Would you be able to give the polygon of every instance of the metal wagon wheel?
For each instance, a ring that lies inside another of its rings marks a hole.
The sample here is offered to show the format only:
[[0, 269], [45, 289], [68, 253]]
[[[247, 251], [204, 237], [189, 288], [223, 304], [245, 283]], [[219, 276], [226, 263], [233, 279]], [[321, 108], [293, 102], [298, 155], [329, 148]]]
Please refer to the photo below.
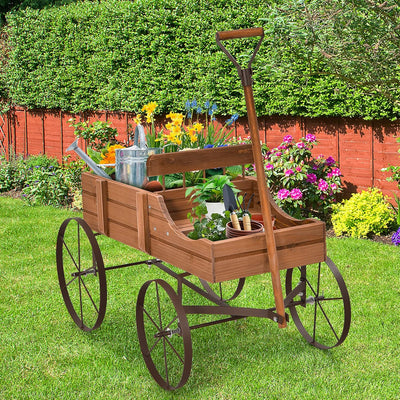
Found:
[[56, 251], [57, 269], [60, 288], [67, 309], [73, 320], [79, 328], [85, 331], [90, 331], [96, 329], [101, 325], [106, 311], [107, 297], [106, 277], [103, 260], [95, 235], [87, 223], [82, 218], [72, 218], [64, 220], [58, 232]]
[[286, 279], [286, 294], [288, 295], [295, 287], [300, 286], [301, 289], [299, 302], [296, 297], [292, 306], [288, 305], [294, 322], [299, 331], [306, 340], [312, 345], [321, 349], [328, 349], [340, 345], [345, 339], [349, 331], [351, 319], [351, 308], [349, 295], [343, 278], [335, 264], [328, 257], [326, 262], [296, 268], [287, 270]]
[[227, 302], [236, 298], [241, 292], [243, 288], [245, 282], [245, 278], [242, 278], [235, 280], [225, 282], [215, 283], [211, 284], [204, 280], [199, 278], [201, 284], [206, 291], [213, 299], [220, 300]]
[[136, 318], [138, 337], [143, 357], [149, 371], [157, 383], [166, 390], [174, 390], [184, 385], [190, 374], [192, 362], [192, 345], [189, 324], [179, 297], [168, 283], [160, 279], [147, 281], [140, 289], [137, 301]]

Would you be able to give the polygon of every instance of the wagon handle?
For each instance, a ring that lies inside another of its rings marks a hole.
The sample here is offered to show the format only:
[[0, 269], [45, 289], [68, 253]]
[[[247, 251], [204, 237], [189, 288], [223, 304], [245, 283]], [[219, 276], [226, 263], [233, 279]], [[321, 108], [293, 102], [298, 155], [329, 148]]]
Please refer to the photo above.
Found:
[[[254, 60], [257, 53], [260, 47], [264, 37], [264, 33], [263, 28], [248, 28], [250, 29], [245, 29], [226, 31], [216, 32], [216, 43], [232, 62], [235, 66], [241, 79], [243, 86], [252, 85], [251, 74], [251, 65]], [[260, 38], [257, 44], [249, 61], [246, 69], [242, 69], [241, 67], [235, 58], [225, 47], [221, 42], [223, 40], [232, 40], [230, 39], [244, 38], [257, 37], [260, 36]]]
[[[264, 222], [265, 236], [269, 266], [271, 277], [277, 314], [283, 317], [283, 322], [279, 323], [280, 328], [286, 327], [286, 323], [285, 310], [279, 269], [279, 265], [274, 233], [273, 231], [271, 210], [270, 203], [268, 196], [268, 188], [264, 168], [259, 135], [258, 123], [255, 108], [251, 77], [252, 73], [251, 65], [261, 45], [264, 35], [263, 27], [219, 32], [216, 33], [216, 40], [217, 44], [233, 63], [237, 69], [241, 80], [244, 92], [251, 138], [253, 155], [257, 177], [257, 183], [260, 199], [262, 213]], [[260, 35], [260, 39], [257, 44], [246, 69], [242, 69], [236, 60], [221, 43], [221, 40], [256, 37]]]

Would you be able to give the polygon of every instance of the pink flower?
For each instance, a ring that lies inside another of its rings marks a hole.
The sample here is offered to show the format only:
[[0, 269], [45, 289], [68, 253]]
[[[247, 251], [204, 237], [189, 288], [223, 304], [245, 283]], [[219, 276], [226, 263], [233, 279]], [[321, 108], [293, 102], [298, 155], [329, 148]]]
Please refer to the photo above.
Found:
[[295, 188], [290, 191], [290, 195], [293, 200], [298, 200], [302, 198], [302, 193], [300, 189]]
[[282, 189], [278, 191], [277, 195], [278, 199], [282, 200], [287, 198], [290, 194], [290, 191], [286, 189]]
[[322, 191], [324, 191], [328, 190], [329, 186], [327, 182], [325, 180], [321, 179], [319, 179], [318, 184], [318, 189]]
[[268, 163], [267, 165], [266, 163], [265, 169], [268, 170], [272, 170], [274, 168], [273, 164]]
[[301, 172], [302, 169], [299, 165], [297, 168], [296, 166], [296, 171]]
[[303, 142], [300, 142], [296, 143], [296, 145], [299, 149], [303, 149], [307, 147], [306, 146]]
[[337, 185], [334, 183], [333, 183], [330, 185], [331, 189], [336, 190], [337, 189]]
[[332, 170], [332, 174], [336, 176], [340, 176], [341, 174], [341, 172], [339, 168], [333, 168]]
[[335, 164], [335, 159], [334, 161], [333, 157], [329, 156], [326, 160], [325, 163], [327, 166], [331, 166]]
[[332, 178], [333, 177], [333, 173], [332, 172], [328, 172], [327, 174], [327, 178]]
[[315, 183], [317, 180], [317, 176], [315, 174], [311, 173], [312, 174], [307, 174], [307, 182], [311, 183]]
[[283, 154], [280, 152], [276, 152], [275, 155], [279, 157], [280, 156]]
[[285, 137], [284, 135], [283, 142], [290, 143], [293, 141], [293, 137], [290, 135], [286, 135]]
[[285, 176], [288, 176], [286, 177], [293, 175], [294, 173], [295, 172], [291, 169], [289, 169], [285, 171]]
[[310, 143], [313, 142], [317, 141], [316, 140], [316, 136], [312, 134], [307, 134], [305, 138], [306, 141]]

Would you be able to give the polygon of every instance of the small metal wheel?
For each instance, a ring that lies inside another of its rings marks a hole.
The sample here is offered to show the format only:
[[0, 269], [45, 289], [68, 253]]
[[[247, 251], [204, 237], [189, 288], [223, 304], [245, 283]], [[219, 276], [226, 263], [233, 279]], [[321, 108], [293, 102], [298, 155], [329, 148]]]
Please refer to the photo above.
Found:
[[106, 278], [103, 260], [99, 247], [94, 234], [88, 224], [82, 218], [71, 218], [65, 220], [62, 224], [58, 233], [56, 251], [57, 269], [60, 289], [67, 309], [73, 320], [79, 328], [85, 331], [90, 331], [96, 329], [101, 325], [106, 311], [107, 295]]
[[192, 362], [192, 345], [189, 324], [179, 297], [168, 283], [160, 279], [146, 282], [140, 289], [137, 301], [136, 318], [138, 336], [141, 349], [147, 368], [157, 383], [166, 390], [174, 390], [184, 385], [190, 374]]
[[289, 306], [290, 313], [297, 328], [304, 338], [312, 345], [321, 349], [328, 349], [340, 345], [345, 339], [349, 331], [351, 319], [351, 308], [349, 295], [343, 279], [338, 269], [328, 257], [326, 262], [296, 268], [287, 270], [286, 279], [286, 295], [289, 295], [292, 290], [299, 286], [300, 292]]
[[217, 300], [221, 300], [225, 302], [229, 302], [231, 300], [235, 299], [241, 292], [243, 288], [245, 282], [245, 278], [242, 278], [235, 280], [211, 284], [204, 280], [199, 278], [202, 285], [205, 290], [213, 299]]

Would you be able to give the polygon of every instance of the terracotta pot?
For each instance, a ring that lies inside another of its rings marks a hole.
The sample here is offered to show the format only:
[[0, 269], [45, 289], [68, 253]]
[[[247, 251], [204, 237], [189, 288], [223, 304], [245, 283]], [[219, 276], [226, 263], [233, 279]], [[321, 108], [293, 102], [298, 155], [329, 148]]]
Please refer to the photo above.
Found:
[[252, 230], [251, 231], [247, 231], [243, 230], [243, 221], [239, 221], [242, 230], [238, 230], [233, 228], [232, 226], [232, 222], [231, 221], [227, 223], [226, 228], [226, 234], [227, 238], [231, 238], [245, 236], [256, 233], [259, 233], [264, 231], [264, 229], [263, 225], [259, 222], [252, 220], [251, 221], [251, 226]]
[[[257, 221], [263, 224], [264, 226], [263, 215], [260, 213], [252, 213], [251, 216], [252, 220]], [[275, 217], [272, 217], [272, 225], [274, 229], [276, 229], [274, 225], [275, 223]]]

